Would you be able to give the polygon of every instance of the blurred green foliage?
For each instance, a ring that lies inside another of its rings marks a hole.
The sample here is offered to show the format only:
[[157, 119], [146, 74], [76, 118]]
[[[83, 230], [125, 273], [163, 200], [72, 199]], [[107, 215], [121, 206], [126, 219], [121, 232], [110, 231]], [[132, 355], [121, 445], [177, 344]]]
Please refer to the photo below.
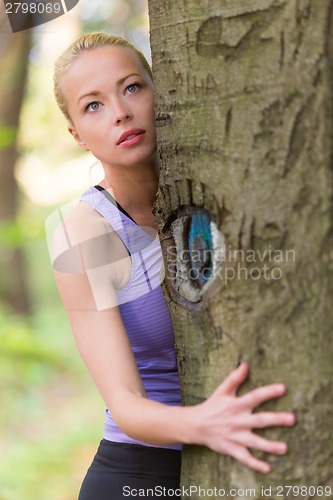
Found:
[[[77, 352], [67, 319], [55, 289], [44, 238], [36, 237], [26, 244], [26, 256], [30, 273], [34, 274], [31, 289], [34, 299], [34, 313], [27, 317], [13, 314], [1, 306], [0, 311], [0, 388], [1, 400], [0, 423], [0, 446], [2, 457], [0, 464], [0, 500], [73, 500], [77, 498], [78, 489], [103, 431], [104, 405], [93, 384]], [[44, 271], [36, 274], [36, 268]]]
[[6, 221], [0, 221], [0, 246], [3, 248], [9, 248], [11, 249], [19, 247], [23, 247], [28, 241], [44, 234], [44, 228], [41, 221], [34, 220], [28, 219], [23, 222], [19, 219]]
[[15, 143], [17, 132], [17, 128], [12, 126], [0, 124], [0, 149], [5, 149], [11, 146]]

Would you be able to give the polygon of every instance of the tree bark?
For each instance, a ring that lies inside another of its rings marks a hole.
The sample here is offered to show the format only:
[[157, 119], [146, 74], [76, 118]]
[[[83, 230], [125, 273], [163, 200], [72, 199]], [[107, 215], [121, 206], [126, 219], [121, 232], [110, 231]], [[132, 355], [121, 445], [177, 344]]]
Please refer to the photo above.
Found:
[[[5, 231], [9, 224], [14, 223], [17, 212], [17, 204], [18, 200], [17, 185], [14, 174], [14, 167], [19, 155], [17, 144], [17, 138], [19, 118], [26, 80], [28, 58], [31, 36], [31, 30], [13, 34], [8, 31], [1, 34], [0, 58], [1, 68], [0, 99], [1, 103], [0, 120], [0, 220]], [[2, 247], [1, 252], [1, 283], [0, 292], [1, 300], [7, 304], [16, 312], [26, 313], [29, 309], [29, 299], [26, 281], [23, 255], [21, 247]]]
[[[288, 384], [287, 396], [264, 406], [273, 410], [294, 410], [298, 416], [298, 425], [291, 429], [272, 429], [261, 432], [267, 437], [287, 440], [291, 446], [286, 457], [267, 457], [274, 470], [268, 477], [252, 472], [229, 458], [197, 446], [185, 447], [183, 454], [182, 485], [196, 485], [206, 488], [254, 488], [256, 498], [266, 498], [261, 488], [273, 487], [271, 498], [279, 498], [277, 486], [302, 485], [309, 489], [293, 493], [293, 498], [310, 498], [309, 486], [333, 486], [332, 460], [333, 381], [332, 302], [332, 159], [333, 133], [332, 78], [333, 38], [332, 34], [333, 4], [331, 0], [188, 0], [149, 0], [153, 69], [156, 89], [158, 137], [161, 166], [160, 188], [155, 213], [159, 224], [166, 271], [166, 294], [174, 324], [184, 404], [194, 404], [204, 400], [241, 359], [250, 363], [251, 373], [244, 390], [278, 381]], [[202, 241], [211, 250], [208, 276], [199, 278], [205, 262], [195, 263], [194, 252]], [[202, 222], [211, 237], [193, 243], [190, 232], [196, 231], [195, 220]], [[284, 498], [288, 497], [286, 490], [279, 490]]]

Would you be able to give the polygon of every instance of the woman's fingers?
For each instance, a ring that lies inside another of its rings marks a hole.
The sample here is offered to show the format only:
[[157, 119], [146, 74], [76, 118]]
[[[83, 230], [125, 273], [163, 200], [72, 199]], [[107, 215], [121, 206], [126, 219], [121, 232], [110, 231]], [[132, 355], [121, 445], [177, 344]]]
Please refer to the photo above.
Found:
[[293, 426], [296, 422], [296, 418], [294, 414], [289, 412], [257, 412], [259, 413], [254, 413], [249, 416], [246, 421], [246, 426], [253, 429], [258, 428], [258, 429], [263, 428], [275, 426]]
[[289, 412], [254, 412], [256, 407], [272, 399], [281, 397], [287, 392], [284, 384], [278, 383], [257, 388], [237, 397], [237, 392], [242, 383], [246, 380], [248, 373], [248, 364], [242, 363], [236, 370], [232, 371], [222, 384], [215, 391], [212, 399], [206, 401], [214, 405], [214, 412], [217, 417], [219, 412], [215, 413], [217, 403], [221, 401], [221, 424], [228, 430], [222, 434], [223, 438], [221, 443], [222, 449], [216, 451], [223, 452], [231, 456], [240, 462], [254, 470], [265, 474], [269, 472], [271, 468], [267, 462], [258, 459], [250, 453], [249, 448], [268, 453], [282, 455], [286, 453], [288, 448], [286, 442], [269, 440], [251, 431], [257, 429], [276, 426], [290, 426], [295, 424], [296, 418], [294, 414]]
[[288, 452], [288, 447], [286, 442], [280, 441], [270, 440], [251, 432], [246, 432], [240, 433], [235, 438], [236, 442], [242, 446], [262, 451], [268, 453], [282, 455]]
[[269, 400], [283, 396], [286, 392], [286, 386], [283, 384], [273, 384], [264, 386], [254, 389], [247, 393], [239, 397], [239, 400], [244, 407], [250, 408], [254, 408]]
[[233, 444], [228, 451], [227, 454], [231, 456], [237, 460], [241, 463], [256, 471], [266, 474], [270, 472], [271, 468], [268, 463], [258, 459], [252, 455], [248, 449], [243, 446], [239, 445]]
[[267, 453], [281, 455], [287, 454], [288, 448], [287, 443], [280, 441], [275, 441], [266, 439], [251, 432], [238, 433], [239, 434], [233, 442], [229, 442], [228, 446], [225, 452], [226, 453], [245, 465], [253, 469], [262, 473], [268, 473], [271, 468], [268, 463], [258, 459], [252, 455], [248, 448], [250, 448]]
[[223, 383], [219, 386], [215, 392], [215, 394], [220, 396], [225, 395], [231, 396], [235, 395], [241, 384], [246, 380], [248, 373], [248, 365], [245, 363], [241, 363], [239, 367], [231, 372], [226, 378]]
[[215, 392], [215, 396], [221, 397], [225, 396], [234, 397], [234, 407], [233, 412], [237, 413], [250, 412], [252, 418], [251, 423], [251, 428], [262, 428], [272, 426], [290, 426], [296, 424], [296, 416], [290, 412], [262, 412], [252, 413], [255, 408], [268, 401], [283, 396], [286, 392], [286, 386], [280, 383], [264, 386], [254, 389], [243, 395], [236, 397], [236, 393], [240, 386], [246, 379], [248, 372], [248, 366], [243, 362], [237, 369], [230, 373], [224, 382], [219, 386]]

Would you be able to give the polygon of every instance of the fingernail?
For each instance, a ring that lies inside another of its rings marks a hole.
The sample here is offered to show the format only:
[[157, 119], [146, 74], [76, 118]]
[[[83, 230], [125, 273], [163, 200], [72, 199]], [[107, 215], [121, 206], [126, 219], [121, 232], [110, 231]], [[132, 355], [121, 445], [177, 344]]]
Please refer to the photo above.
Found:
[[282, 454], [286, 454], [288, 451], [288, 447], [287, 443], [281, 443], [280, 448], [280, 453]]
[[291, 414], [288, 419], [288, 422], [292, 425], [296, 423], [297, 422], [297, 418], [296, 415], [292, 414]]
[[266, 464], [265, 463], [265, 467], [264, 465], [263, 468], [262, 472], [265, 474], [268, 474], [271, 470], [271, 469], [270, 465]]

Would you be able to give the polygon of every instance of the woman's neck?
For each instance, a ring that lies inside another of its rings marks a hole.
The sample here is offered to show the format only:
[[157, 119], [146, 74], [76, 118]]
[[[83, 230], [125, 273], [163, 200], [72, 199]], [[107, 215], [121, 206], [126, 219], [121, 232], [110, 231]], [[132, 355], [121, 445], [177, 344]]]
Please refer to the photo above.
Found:
[[102, 186], [107, 189], [124, 209], [129, 212], [137, 212], [151, 210], [156, 197], [158, 185], [159, 168], [157, 161], [153, 161], [146, 165], [132, 168], [116, 167], [104, 167], [105, 177], [101, 183]]

